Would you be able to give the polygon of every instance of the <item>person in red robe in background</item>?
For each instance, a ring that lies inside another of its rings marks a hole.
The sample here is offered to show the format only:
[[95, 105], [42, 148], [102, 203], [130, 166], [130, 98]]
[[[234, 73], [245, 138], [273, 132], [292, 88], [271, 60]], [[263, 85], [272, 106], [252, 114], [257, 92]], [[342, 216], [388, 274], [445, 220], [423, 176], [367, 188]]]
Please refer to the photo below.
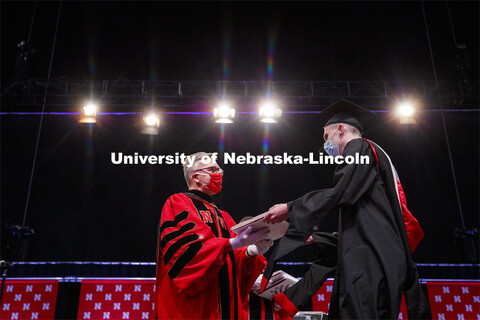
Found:
[[[281, 306], [275, 302], [260, 296], [261, 286], [261, 280], [263, 275], [260, 275], [255, 282], [246, 302], [243, 306], [244, 318], [252, 320], [281, 320], [282, 318], [278, 311], [281, 311]], [[282, 287], [278, 287], [273, 294], [275, 295], [279, 294], [289, 287], [288, 285]]]
[[220, 192], [223, 173], [211, 153], [199, 152], [188, 157], [194, 157], [193, 166], [184, 165], [184, 174], [188, 187], [188, 191], [175, 194], [168, 198], [162, 210], [158, 234], [155, 304], [156, 319], [243, 319], [242, 306], [245, 302], [254, 282], [263, 270], [267, 261], [262, 255], [273, 245], [271, 240], [261, 239], [267, 230], [252, 231], [251, 227], [236, 235], [230, 229], [235, 223], [228, 213], [219, 209], [214, 203], [212, 196]]

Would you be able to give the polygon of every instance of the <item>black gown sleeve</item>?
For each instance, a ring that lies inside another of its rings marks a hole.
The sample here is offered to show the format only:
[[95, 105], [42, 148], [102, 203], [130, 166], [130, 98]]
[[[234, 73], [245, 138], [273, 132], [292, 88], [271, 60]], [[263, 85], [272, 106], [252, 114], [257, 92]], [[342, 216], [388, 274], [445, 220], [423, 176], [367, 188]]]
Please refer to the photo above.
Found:
[[376, 167], [376, 162], [372, 152], [368, 148], [367, 143], [360, 139], [355, 139], [347, 143], [342, 156], [355, 156], [356, 153], [369, 156], [369, 164], [341, 164], [336, 168], [334, 176], [334, 187], [330, 188], [317, 190], [310, 192], [288, 204], [289, 214], [289, 231], [296, 233], [300, 232], [305, 239], [314, 231], [321, 230], [321, 221], [333, 211], [341, 207], [355, 204], [374, 184], [378, 177], [378, 171]]
[[369, 158], [368, 164], [342, 164], [337, 167], [334, 176], [334, 187], [310, 192], [299, 198], [293, 201], [288, 203], [288, 218], [289, 226], [286, 233], [280, 240], [274, 249], [268, 263], [264, 273], [264, 278], [268, 280], [271, 276], [275, 267], [275, 261], [286, 255], [302, 245], [311, 234], [322, 229], [322, 223], [325, 218], [336, 211], [338, 208], [355, 204], [375, 183], [379, 176], [376, 166], [376, 162], [372, 152], [369, 149], [368, 143], [359, 138], [351, 140], [345, 147], [343, 156], [355, 156], [356, 152], [360, 155], [367, 155]]
[[337, 255], [338, 233], [326, 233], [320, 232], [312, 234], [314, 240], [315, 252], [315, 259], [310, 268], [301, 280], [291, 287], [285, 290], [285, 294], [292, 303], [300, 310], [308, 307], [311, 303], [313, 295], [315, 295], [329, 276], [335, 269], [337, 261]]

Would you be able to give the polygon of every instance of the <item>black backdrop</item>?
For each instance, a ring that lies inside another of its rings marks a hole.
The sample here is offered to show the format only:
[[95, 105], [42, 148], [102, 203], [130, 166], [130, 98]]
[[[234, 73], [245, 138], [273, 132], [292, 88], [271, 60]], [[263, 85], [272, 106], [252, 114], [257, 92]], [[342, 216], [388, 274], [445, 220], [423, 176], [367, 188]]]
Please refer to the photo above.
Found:
[[[467, 1], [337, 2], [139, 2], [63, 1], [51, 76], [55, 78], [100, 81], [104, 79], [197, 80], [307, 81], [312, 80], [392, 80], [396, 81], [433, 80], [433, 71], [422, 6], [423, 2], [438, 80], [465, 80], [459, 77], [452, 28], [457, 42], [466, 44], [469, 64], [465, 64], [467, 80], [478, 79], [479, 2]], [[74, 116], [47, 115], [44, 121], [26, 224], [35, 229], [26, 260], [100, 260], [153, 261], [155, 256], [156, 230], [162, 204], [168, 196], [185, 188], [180, 166], [116, 166], [110, 163], [110, 152], [168, 154], [177, 152], [218, 151], [220, 127], [212, 122], [210, 116], [166, 115], [158, 137], [153, 138], [139, 134], [136, 116], [102, 116], [96, 126], [80, 125]], [[414, 255], [419, 262], [460, 262], [461, 251], [453, 242], [452, 230], [461, 224], [440, 113], [423, 112], [417, 125], [399, 126], [389, 123], [384, 115], [366, 135], [384, 147], [394, 161], [405, 188], [409, 206], [424, 226], [425, 238]], [[331, 186], [333, 166], [273, 166], [227, 165], [224, 188], [215, 201], [235, 218], [260, 213], [276, 202], [287, 201], [313, 189]], [[30, 44], [36, 52], [30, 62], [29, 76], [45, 78], [48, 72], [59, 2], [39, 2], [34, 15], [35, 1], [1, 1], [1, 79], [6, 86], [15, 76], [14, 67], [18, 52], [17, 44], [31, 33]], [[39, 120], [37, 115], [1, 115], [1, 188], [2, 258], [6, 257], [6, 223], [22, 224]], [[479, 210], [479, 112], [445, 113], [466, 226], [478, 228]], [[316, 152], [322, 145], [322, 129], [315, 115], [286, 114], [279, 124], [270, 126], [269, 154]], [[225, 127], [225, 152], [261, 154], [264, 129], [253, 115], [239, 115], [234, 124]], [[334, 229], [336, 218], [325, 223], [325, 229]], [[291, 259], [310, 259], [300, 252]], [[273, 74], [268, 74], [268, 62], [273, 62]], [[444, 109], [456, 107], [445, 102]], [[73, 105], [65, 111], [77, 111]]]
[[[159, 135], [154, 137], [140, 134], [137, 125], [138, 115], [102, 115], [96, 125], [78, 124], [76, 116], [46, 115], [44, 121], [26, 224], [36, 230], [31, 238], [27, 261], [65, 260], [88, 261], [155, 261], [156, 231], [162, 206], [168, 196], [185, 189], [181, 165], [113, 165], [110, 160], [110, 152], [168, 155], [176, 152], [219, 151], [220, 125], [213, 123], [210, 115], [167, 115], [163, 117]], [[461, 252], [453, 241], [452, 230], [461, 225], [440, 112], [420, 112], [417, 125], [396, 125], [383, 113], [365, 135], [380, 144], [390, 155], [402, 180], [409, 207], [424, 227], [425, 237], [415, 253], [417, 262], [461, 262]], [[289, 201], [311, 190], [331, 186], [334, 165], [222, 165], [225, 171], [223, 190], [216, 197], [217, 204], [232, 215], [236, 222], [246, 215], [260, 214], [275, 203]], [[1, 186], [2, 252], [6, 252], [5, 223], [21, 224], [22, 222], [39, 119], [36, 115], [2, 115], [1, 119]], [[461, 201], [467, 227], [479, 227], [479, 159], [478, 112], [445, 112]], [[323, 130], [316, 114], [285, 114], [279, 124], [269, 125], [269, 155], [284, 153], [304, 155], [318, 151], [323, 144]], [[225, 126], [225, 152], [261, 154], [265, 127], [251, 114], [239, 114], [233, 124]], [[290, 256], [292, 260], [310, 260], [309, 256], [300, 251]], [[323, 227], [327, 230], [335, 229], [336, 217], [332, 216]]]

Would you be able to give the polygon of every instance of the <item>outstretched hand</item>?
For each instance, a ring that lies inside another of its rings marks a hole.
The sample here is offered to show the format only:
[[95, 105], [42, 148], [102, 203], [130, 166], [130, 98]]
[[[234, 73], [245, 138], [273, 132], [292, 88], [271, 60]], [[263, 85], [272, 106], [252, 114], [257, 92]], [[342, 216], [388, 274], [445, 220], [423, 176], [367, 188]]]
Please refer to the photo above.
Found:
[[239, 248], [243, 247], [248, 246], [255, 243], [261, 239], [267, 232], [268, 234], [269, 229], [265, 227], [265, 228], [257, 230], [253, 230], [253, 226], [249, 226], [249, 227], [242, 231], [238, 233], [237, 237], [233, 238], [230, 239], [230, 243], [233, 250], [239, 249]]
[[266, 223], [271, 223], [273, 224], [281, 222], [287, 219], [288, 217], [288, 208], [286, 203], [280, 203], [282, 204], [277, 204], [271, 207], [267, 213], [263, 220]]

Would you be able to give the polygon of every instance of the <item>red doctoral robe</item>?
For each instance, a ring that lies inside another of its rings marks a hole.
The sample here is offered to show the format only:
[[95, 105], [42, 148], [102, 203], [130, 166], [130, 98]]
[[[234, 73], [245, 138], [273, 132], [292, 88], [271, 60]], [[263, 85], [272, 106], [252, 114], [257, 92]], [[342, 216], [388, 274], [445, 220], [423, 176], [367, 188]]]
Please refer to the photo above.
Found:
[[183, 193], [175, 194], [168, 198], [163, 208], [159, 228], [158, 252], [157, 259], [155, 305], [157, 319], [238, 319], [243, 317], [241, 309], [256, 279], [263, 270], [266, 264], [265, 258], [260, 255], [253, 258], [246, 256], [246, 247], [232, 251], [228, 239], [237, 236], [229, 229], [236, 224], [227, 212], [219, 210], [212, 202], [210, 196], [194, 190]]

